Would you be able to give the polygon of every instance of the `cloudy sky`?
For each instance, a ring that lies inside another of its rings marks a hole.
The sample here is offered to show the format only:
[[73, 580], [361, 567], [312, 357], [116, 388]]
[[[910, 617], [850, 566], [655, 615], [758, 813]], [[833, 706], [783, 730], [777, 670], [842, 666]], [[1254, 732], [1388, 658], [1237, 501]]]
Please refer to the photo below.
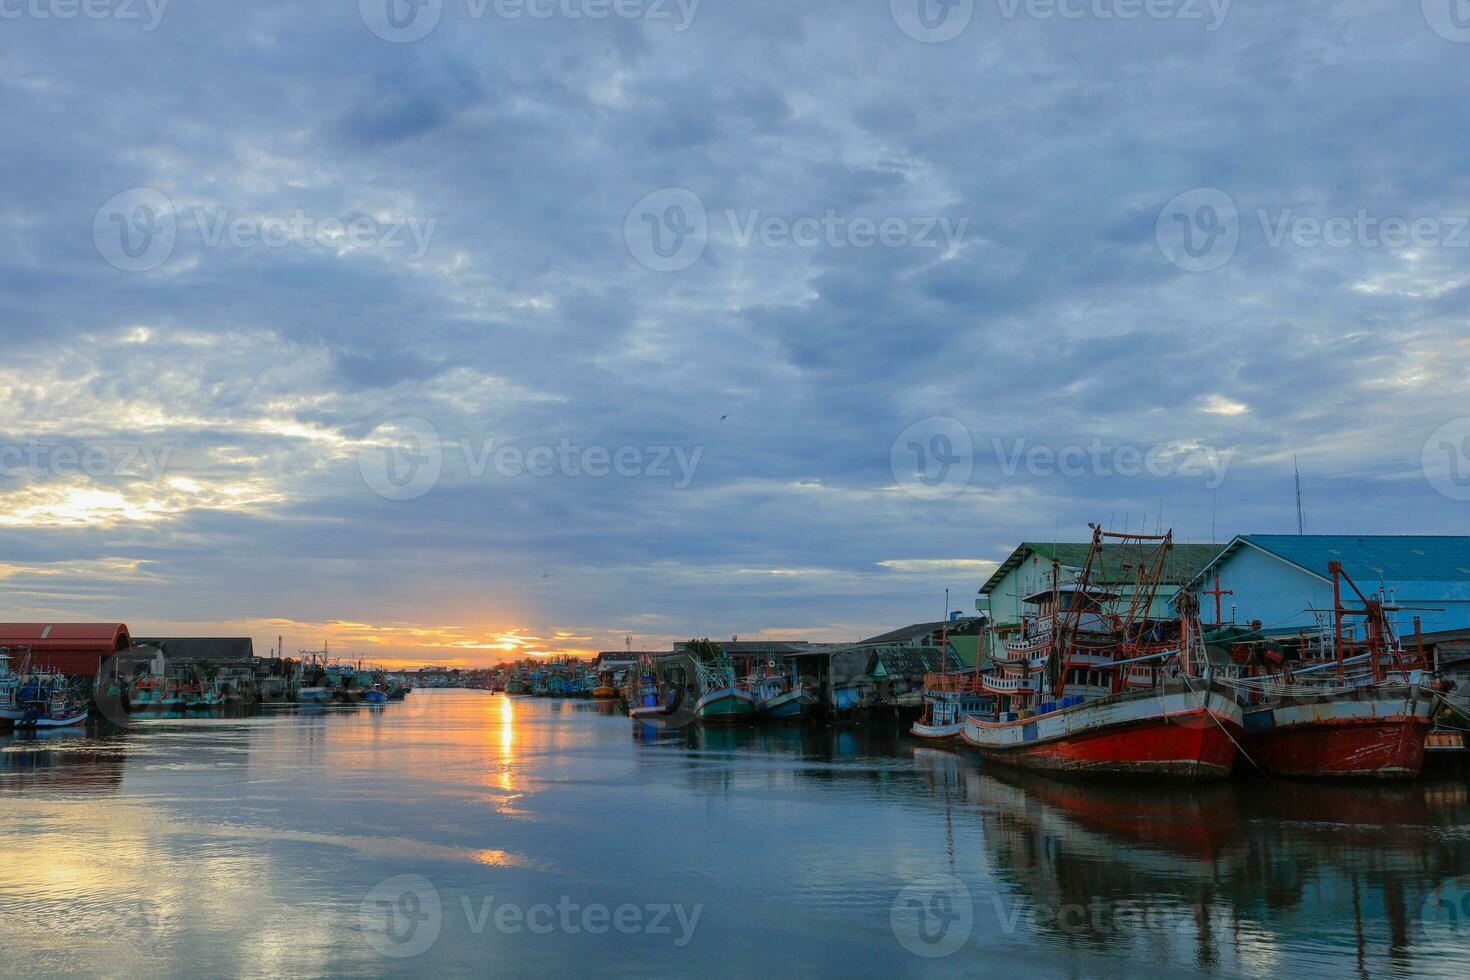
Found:
[[1266, 0], [683, 0], [259, 0], [5, 0], [0, 27], [0, 177], [0, 405], [0, 599], [5, 620], [125, 620], [136, 633], [234, 634], [403, 662], [478, 663], [514, 652], [652, 646], [695, 634], [845, 639], [886, 629], [972, 605], [978, 584], [1020, 539], [1082, 538], [1088, 521], [1170, 528], [1186, 542], [1296, 529], [1292, 460], [1300, 459], [1308, 531], [1470, 533], [1470, 330], [1470, 149], [1463, 98], [1470, 71], [1470, 11], [1437, 0], [1277, 3]]

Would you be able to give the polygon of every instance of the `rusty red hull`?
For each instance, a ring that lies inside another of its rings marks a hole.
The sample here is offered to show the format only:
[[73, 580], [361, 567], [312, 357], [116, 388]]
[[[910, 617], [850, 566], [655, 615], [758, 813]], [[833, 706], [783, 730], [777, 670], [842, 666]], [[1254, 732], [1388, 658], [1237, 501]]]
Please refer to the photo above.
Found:
[[1365, 719], [1336, 719], [1272, 727], [1249, 734], [1243, 744], [1246, 752], [1262, 768], [1271, 774], [1335, 778], [1411, 778], [1418, 775], [1423, 765], [1426, 739], [1432, 726], [1428, 718], [1414, 714]]
[[1217, 779], [1229, 776], [1234, 766], [1241, 729], [1241, 708], [1230, 693], [1211, 686], [1198, 690], [1183, 688], [1166, 692], [1140, 692], [1107, 698], [1029, 719], [1007, 722], [984, 722], [972, 717], [966, 721], [963, 740], [993, 762], [1021, 768], [1090, 775], [1152, 777], [1193, 780]]
[[1314, 694], [1297, 691], [1281, 696], [1274, 703], [1248, 708], [1244, 716], [1246, 735], [1242, 748], [1259, 769], [1275, 775], [1338, 778], [1407, 778], [1419, 775], [1436, 702], [1432, 691], [1425, 689], [1417, 678], [1413, 683], [1380, 683]]
[[1144, 723], [1073, 739], [1006, 751], [985, 752], [992, 761], [1021, 768], [1116, 776], [1155, 776], [1189, 779], [1214, 779], [1227, 777], [1232, 771], [1237, 750], [1228, 733], [1200, 712], [1162, 722]]

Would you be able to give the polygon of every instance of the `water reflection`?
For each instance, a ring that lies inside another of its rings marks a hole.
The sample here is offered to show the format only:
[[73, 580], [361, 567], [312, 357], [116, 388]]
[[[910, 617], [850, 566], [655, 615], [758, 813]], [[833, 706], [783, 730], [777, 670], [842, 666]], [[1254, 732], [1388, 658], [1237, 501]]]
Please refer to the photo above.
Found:
[[[1418, 975], [1461, 973], [1470, 926], [1430, 917], [1470, 873], [1470, 805], [1463, 780], [1375, 787], [1247, 783], [1185, 788], [1091, 785], [985, 771], [975, 757], [914, 744], [878, 727], [689, 727], [669, 732], [631, 722], [603, 704], [489, 696], [475, 692], [418, 692], [383, 711], [328, 707], [268, 714], [152, 719], [122, 728], [0, 738], [0, 976], [27, 975], [47, 966], [80, 975], [379, 975], [483, 971], [542, 976], [618, 968], [628, 973], [733, 976], [772, 971], [826, 973], [845, 968], [884, 975], [965, 976], [1004, 967], [1022, 975], [1187, 974]], [[649, 935], [510, 935], [464, 918], [493, 896], [496, 901], [702, 904], [702, 926], [687, 949]], [[358, 907], [379, 882], [406, 873], [431, 880], [445, 909], [442, 936], [419, 960], [392, 962], [365, 941]], [[899, 942], [891, 917], [907, 887], [932, 875], [954, 876], [973, 908], [973, 927], [946, 957], [922, 960]]]
[[977, 812], [994, 875], [987, 903], [1001, 924], [1058, 949], [1188, 966], [1202, 972], [1331, 972], [1348, 966], [1363, 976], [1388, 972], [1405, 975], [1463, 967], [1466, 937], [1437, 927], [1432, 900], [1438, 891], [1460, 895], [1470, 863], [1470, 840], [1462, 833], [1470, 818], [1463, 784], [1411, 783], [1376, 786], [1247, 782], [1178, 787], [1078, 783], [998, 771], [986, 773], [967, 759], [945, 760], [917, 753], [934, 785]]

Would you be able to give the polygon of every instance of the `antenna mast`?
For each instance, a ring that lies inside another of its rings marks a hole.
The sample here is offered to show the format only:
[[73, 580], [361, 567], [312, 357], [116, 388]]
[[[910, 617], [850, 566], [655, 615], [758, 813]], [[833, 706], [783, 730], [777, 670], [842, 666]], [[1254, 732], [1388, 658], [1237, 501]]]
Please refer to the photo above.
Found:
[[1299, 466], [1297, 461], [1297, 457], [1294, 456], [1295, 486], [1296, 504], [1298, 527], [1298, 535], [1304, 535], [1304, 516], [1300, 476]]

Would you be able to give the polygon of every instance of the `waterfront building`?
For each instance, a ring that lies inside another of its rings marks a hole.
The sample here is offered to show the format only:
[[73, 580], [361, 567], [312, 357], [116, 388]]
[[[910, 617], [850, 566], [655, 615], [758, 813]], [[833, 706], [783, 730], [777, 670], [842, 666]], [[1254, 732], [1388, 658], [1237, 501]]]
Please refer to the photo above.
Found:
[[1470, 537], [1411, 535], [1303, 535], [1251, 534], [1237, 536], [1191, 577], [1186, 587], [1199, 594], [1202, 619], [1214, 622], [1218, 590], [1222, 621], [1246, 624], [1259, 621], [1266, 632], [1316, 631], [1330, 626], [1334, 607], [1331, 563], [1337, 562], [1363, 592], [1381, 591], [1389, 602], [1390, 618], [1402, 638], [1412, 636], [1416, 616], [1424, 633], [1470, 628]]
[[[1059, 585], [1074, 583], [1086, 562], [1090, 544], [1086, 542], [1045, 543], [1041, 542], [1022, 542], [980, 588], [976, 609], [990, 617], [999, 633], [1004, 634], [1019, 629], [1024, 614], [1035, 615], [1037, 607], [1024, 603], [1026, 598], [1053, 589], [1053, 567], [1059, 570]], [[1161, 579], [1147, 614], [1159, 618], [1173, 616], [1172, 601], [1182, 586], [1191, 580], [1220, 553], [1220, 545], [1174, 543], [1164, 564]], [[1127, 549], [1122, 544], [1104, 544], [1092, 576], [1093, 584], [1126, 598], [1134, 589], [1133, 572], [1125, 563]]]

